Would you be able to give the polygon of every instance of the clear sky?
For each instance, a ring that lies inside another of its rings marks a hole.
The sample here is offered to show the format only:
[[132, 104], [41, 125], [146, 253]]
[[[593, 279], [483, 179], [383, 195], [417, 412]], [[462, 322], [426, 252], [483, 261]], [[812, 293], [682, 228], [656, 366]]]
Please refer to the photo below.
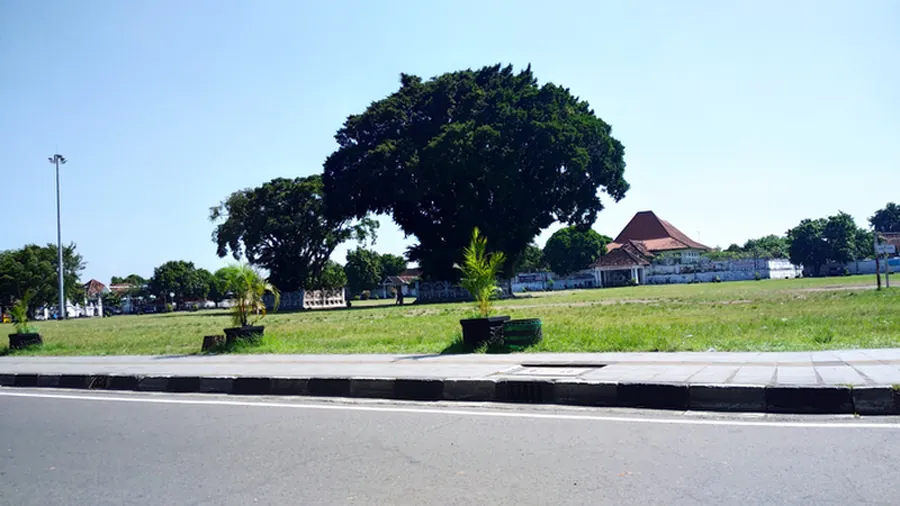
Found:
[[[216, 257], [207, 210], [231, 192], [276, 178], [321, 173], [323, 160], [336, 146], [332, 136], [347, 116], [398, 89], [400, 72], [426, 76], [502, 62], [521, 67], [531, 63], [539, 81], [563, 84], [592, 105], [626, 147], [626, 178], [633, 186], [625, 199], [602, 212], [594, 228], [614, 237], [636, 211], [651, 209], [702, 243], [721, 246], [770, 233], [780, 234], [803, 218], [824, 216], [844, 209], [860, 223], [890, 200], [900, 201], [900, 2], [895, 0], [827, 1], [491, 1], [232, 1], [7, 0], [0, 5], [0, 250], [56, 241], [54, 172], [46, 157], [58, 151], [70, 159], [62, 174], [63, 241], [75, 241], [88, 264], [84, 279], [136, 273], [147, 276], [165, 260], [184, 259], [213, 270], [227, 261]], [[383, 219], [376, 249], [401, 254], [409, 242], [389, 219]], [[343, 263], [345, 247], [334, 256]], [[553, 229], [538, 238], [542, 245]]]

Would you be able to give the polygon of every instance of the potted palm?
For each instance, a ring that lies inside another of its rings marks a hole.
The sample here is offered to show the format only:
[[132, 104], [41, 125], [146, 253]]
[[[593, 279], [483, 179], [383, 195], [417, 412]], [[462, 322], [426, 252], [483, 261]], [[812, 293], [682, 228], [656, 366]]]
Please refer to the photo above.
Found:
[[28, 324], [28, 305], [30, 298], [30, 294], [27, 294], [13, 306], [10, 311], [17, 332], [9, 335], [9, 349], [14, 350], [25, 348], [34, 345], [38, 345], [42, 344], [42, 338], [38, 331], [38, 329]]
[[249, 265], [234, 265], [222, 269], [222, 275], [228, 291], [232, 292], [234, 304], [231, 309], [231, 316], [234, 327], [224, 329], [226, 340], [226, 345], [232, 345], [236, 339], [250, 339], [259, 337], [264, 334], [265, 326], [255, 324], [266, 315], [266, 308], [263, 298], [266, 292], [272, 293], [274, 297], [273, 311], [280, 305], [280, 293], [277, 288], [264, 279], [261, 274]]
[[456, 266], [462, 273], [461, 286], [468, 291], [475, 300], [476, 309], [480, 317], [460, 320], [464, 343], [471, 346], [478, 346], [484, 343], [499, 342], [503, 339], [502, 331], [504, 322], [511, 318], [507, 316], [491, 316], [493, 301], [499, 288], [497, 281], [497, 275], [502, 264], [505, 260], [505, 255], [501, 252], [487, 253], [487, 238], [480, 234], [479, 230], [475, 227], [470, 244], [464, 251], [464, 263]]

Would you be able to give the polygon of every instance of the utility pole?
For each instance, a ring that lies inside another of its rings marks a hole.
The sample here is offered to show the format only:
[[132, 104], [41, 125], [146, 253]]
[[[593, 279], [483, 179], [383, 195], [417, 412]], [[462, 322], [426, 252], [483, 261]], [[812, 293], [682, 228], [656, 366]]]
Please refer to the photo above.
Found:
[[49, 158], [49, 162], [55, 165], [56, 171], [56, 185], [57, 217], [58, 274], [59, 304], [59, 318], [65, 319], [67, 316], [67, 309], [65, 304], [64, 287], [64, 276], [63, 253], [61, 238], [61, 222], [60, 199], [60, 191], [59, 168], [60, 164], [65, 164], [67, 160], [61, 154], [55, 154]]
[[878, 245], [878, 234], [877, 230], [873, 230], [874, 244], [875, 265], [876, 273], [877, 286], [877, 290], [881, 290], [881, 284], [880, 267]]

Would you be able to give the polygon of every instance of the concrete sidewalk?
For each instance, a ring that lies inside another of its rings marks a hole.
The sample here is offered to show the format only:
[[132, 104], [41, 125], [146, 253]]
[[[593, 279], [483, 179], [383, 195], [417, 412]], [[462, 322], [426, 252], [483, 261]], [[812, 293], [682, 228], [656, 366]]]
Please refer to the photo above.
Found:
[[779, 353], [611, 353], [475, 355], [227, 355], [83, 357], [0, 357], [0, 386], [37, 386], [71, 388], [259, 394], [313, 395], [421, 400], [453, 400], [519, 402], [682, 409], [760, 411], [806, 413], [900, 414], [900, 349]]

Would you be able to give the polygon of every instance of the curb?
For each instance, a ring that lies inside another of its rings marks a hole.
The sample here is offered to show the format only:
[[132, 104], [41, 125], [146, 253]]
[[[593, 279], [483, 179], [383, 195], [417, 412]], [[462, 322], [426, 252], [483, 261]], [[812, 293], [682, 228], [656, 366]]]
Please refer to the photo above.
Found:
[[417, 401], [501, 402], [606, 407], [626, 407], [655, 409], [812, 414], [900, 415], [900, 390], [889, 386], [806, 386], [784, 385], [770, 386], [714, 384], [631, 383], [564, 381], [535, 378], [512, 379], [344, 377], [226, 377], [106, 375], [0, 374], [0, 387], [27, 387], [93, 390], [250, 395], [275, 395], [370, 398]]

